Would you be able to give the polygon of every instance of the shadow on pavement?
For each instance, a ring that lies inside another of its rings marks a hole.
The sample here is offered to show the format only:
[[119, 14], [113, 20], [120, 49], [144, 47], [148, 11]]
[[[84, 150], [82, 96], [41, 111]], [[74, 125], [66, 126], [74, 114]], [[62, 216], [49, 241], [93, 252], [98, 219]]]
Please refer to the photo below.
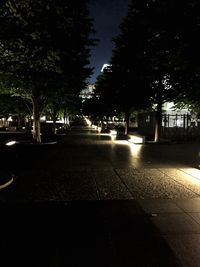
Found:
[[121, 266], [125, 267], [134, 266], [156, 267], [163, 266], [169, 267], [180, 266], [179, 263], [150, 219], [143, 211], [137, 202], [133, 200], [126, 200], [124, 201], [80, 201], [64, 202], [30, 203], [1, 203], [0, 206], [1, 219], [0, 223], [1, 229], [1, 237], [0, 241], [1, 245], [1, 261], [6, 260], [4, 266], [22, 266], [96, 266]]

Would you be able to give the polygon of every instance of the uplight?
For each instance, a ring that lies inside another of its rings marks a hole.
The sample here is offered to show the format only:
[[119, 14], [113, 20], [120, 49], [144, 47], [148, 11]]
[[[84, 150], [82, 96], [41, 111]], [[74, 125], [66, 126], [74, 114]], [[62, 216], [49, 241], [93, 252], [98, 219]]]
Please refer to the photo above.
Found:
[[117, 131], [115, 130], [110, 130], [110, 134], [113, 135], [117, 135]]
[[89, 127], [93, 124], [92, 123], [89, 119], [85, 118], [86, 122], [87, 123]]
[[140, 144], [145, 143], [145, 137], [142, 137], [134, 135], [129, 135], [130, 139], [128, 141], [136, 144]]
[[18, 142], [14, 141], [10, 141], [6, 143], [6, 146], [12, 146], [16, 144]]
[[92, 125], [92, 129], [97, 130], [98, 127], [96, 125]]

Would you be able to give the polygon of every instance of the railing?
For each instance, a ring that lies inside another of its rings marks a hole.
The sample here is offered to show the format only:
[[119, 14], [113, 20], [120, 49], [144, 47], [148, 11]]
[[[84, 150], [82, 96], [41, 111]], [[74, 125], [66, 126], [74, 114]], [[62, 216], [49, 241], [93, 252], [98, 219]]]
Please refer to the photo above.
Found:
[[175, 139], [182, 139], [186, 140], [193, 139], [199, 139], [200, 137], [200, 122], [197, 117], [192, 117], [191, 115], [187, 114], [180, 115], [180, 114], [173, 115], [169, 114], [165, 114], [163, 115], [162, 124], [162, 135], [164, 138]]

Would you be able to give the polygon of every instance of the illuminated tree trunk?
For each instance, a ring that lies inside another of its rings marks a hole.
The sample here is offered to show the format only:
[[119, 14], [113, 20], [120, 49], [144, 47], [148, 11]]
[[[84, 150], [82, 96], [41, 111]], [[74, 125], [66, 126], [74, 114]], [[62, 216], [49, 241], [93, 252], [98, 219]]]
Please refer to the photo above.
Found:
[[66, 129], [70, 126], [69, 117], [68, 111], [66, 107], [64, 110], [64, 128]]
[[40, 119], [40, 114], [39, 101], [37, 97], [33, 97], [32, 101], [33, 103], [33, 138], [36, 143], [41, 143], [41, 136]]
[[155, 132], [154, 141], [156, 142], [160, 142], [161, 135], [162, 125], [162, 104], [163, 106], [162, 96], [159, 96], [158, 99], [156, 114], [155, 123]]
[[55, 106], [53, 108], [53, 120], [52, 131], [55, 135], [56, 133], [56, 128], [57, 114], [57, 110]]
[[66, 127], [67, 121], [67, 111], [65, 107], [64, 112], [63, 118], [64, 120], [64, 127]]
[[130, 116], [130, 112], [127, 110], [125, 113], [125, 134], [126, 136], [129, 132], [129, 124]]

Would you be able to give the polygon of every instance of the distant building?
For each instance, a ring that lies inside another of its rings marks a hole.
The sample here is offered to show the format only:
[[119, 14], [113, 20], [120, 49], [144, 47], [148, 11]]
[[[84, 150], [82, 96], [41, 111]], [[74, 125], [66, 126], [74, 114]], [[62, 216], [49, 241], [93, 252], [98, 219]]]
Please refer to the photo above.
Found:
[[102, 73], [105, 72], [110, 72], [111, 70], [111, 65], [109, 64], [103, 64], [101, 71]]
[[93, 94], [94, 94], [95, 86], [94, 84], [88, 84], [87, 87], [80, 92], [80, 96], [84, 102], [85, 99], [89, 99], [92, 98]]

